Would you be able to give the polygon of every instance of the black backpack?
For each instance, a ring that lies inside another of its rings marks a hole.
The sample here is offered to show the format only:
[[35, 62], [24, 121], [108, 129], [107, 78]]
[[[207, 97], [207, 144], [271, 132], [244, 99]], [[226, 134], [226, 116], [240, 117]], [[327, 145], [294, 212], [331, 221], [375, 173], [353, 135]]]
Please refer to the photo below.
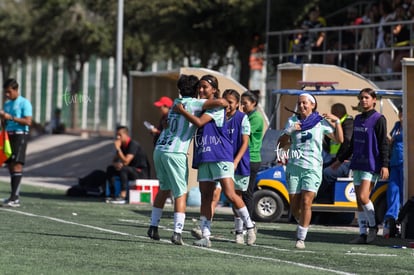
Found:
[[67, 190], [67, 196], [90, 196], [99, 197], [104, 196], [105, 192], [104, 192], [106, 185], [106, 172], [102, 170], [94, 170], [89, 174], [82, 178], [79, 178], [78, 185], [73, 186]]

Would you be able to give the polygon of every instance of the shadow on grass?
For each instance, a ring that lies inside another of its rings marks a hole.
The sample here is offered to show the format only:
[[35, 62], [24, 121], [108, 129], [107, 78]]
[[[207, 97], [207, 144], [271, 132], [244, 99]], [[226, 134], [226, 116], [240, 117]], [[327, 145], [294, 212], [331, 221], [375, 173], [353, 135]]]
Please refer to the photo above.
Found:
[[71, 201], [92, 202], [102, 202], [104, 201], [104, 197], [83, 196], [68, 196], [63, 193], [54, 193], [34, 192], [29, 192], [25, 191], [27, 192], [22, 192], [21, 191], [20, 196], [24, 201], [24, 198], [32, 198], [54, 200]]
[[[306, 242], [315, 242], [335, 244], [347, 244], [355, 246], [365, 246], [364, 244], [360, 245], [356, 244], [350, 244], [349, 242], [353, 239], [357, 237], [358, 232], [340, 232], [340, 230], [332, 226], [332, 230], [321, 232], [313, 231], [311, 227], [307, 235]], [[274, 237], [282, 239], [290, 239], [294, 240], [296, 237], [296, 230], [264, 229], [259, 229], [259, 233], [270, 237]], [[382, 246], [382, 247], [403, 246], [408, 246], [408, 240], [404, 240], [400, 238], [392, 238], [386, 239], [378, 235], [376, 239], [369, 245]]]
[[[76, 235], [62, 234], [44, 233], [36, 232], [24, 231], [20, 231], [20, 233], [27, 234], [31, 234], [43, 236], [48, 237], [54, 237], [72, 239], [77, 239], [98, 240], [106, 241], [125, 242], [129, 242], [136, 241], [141, 243], [144, 242], [148, 243], [165, 244], [164, 242], [155, 242], [152, 240], [148, 238], [148, 241], [144, 238], [139, 238], [135, 240], [128, 239], [114, 238], [95, 237], [85, 236]], [[133, 235], [129, 237], [133, 238]], [[166, 245], [171, 245], [167, 243]]]

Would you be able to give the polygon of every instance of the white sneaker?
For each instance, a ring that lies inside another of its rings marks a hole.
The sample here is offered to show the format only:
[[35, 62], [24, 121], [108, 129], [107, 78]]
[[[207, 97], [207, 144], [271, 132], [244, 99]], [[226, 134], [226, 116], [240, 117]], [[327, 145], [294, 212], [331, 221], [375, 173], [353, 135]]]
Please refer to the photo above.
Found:
[[253, 228], [248, 229], [247, 232], [247, 245], [253, 245], [255, 243], [256, 239], [256, 232], [255, 234], [256, 230], [254, 226]]
[[295, 248], [300, 249], [305, 249], [305, 244], [304, 240], [299, 240], [299, 239], [296, 241]]
[[238, 244], [244, 244], [245, 242], [244, 238], [244, 234], [242, 233], [236, 233], [235, 238], [235, 243]]
[[126, 204], [126, 199], [121, 197], [117, 197], [119, 198], [112, 199], [109, 203], [114, 204]]
[[5, 207], [20, 207], [20, 203], [18, 199], [15, 200], [5, 199], [3, 202], [2, 206]]
[[193, 245], [201, 247], [207, 247], [207, 248], [211, 247], [211, 242], [210, 240], [206, 238], [202, 238], [202, 239], [194, 241], [193, 244]]
[[191, 235], [198, 240], [202, 239], [203, 238], [202, 235], [201, 229], [198, 227], [196, 227], [191, 230]]

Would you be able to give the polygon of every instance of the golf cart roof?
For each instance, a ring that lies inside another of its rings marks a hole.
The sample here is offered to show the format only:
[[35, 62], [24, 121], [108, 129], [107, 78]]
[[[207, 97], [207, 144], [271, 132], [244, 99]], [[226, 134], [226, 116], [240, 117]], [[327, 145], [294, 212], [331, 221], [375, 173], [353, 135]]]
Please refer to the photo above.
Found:
[[[328, 96], [334, 96], [332, 95], [341, 96], [357, 96], [360, 92], [360, 90], [347, 89], [315, 90], [311, 90], [289, 89], [280, 89], [278, 90], [274, 90], [273, 89], [272, 94], [281, 95], [299, 95], [303, 93], [309, 93], [313, 95]], [[396, 98], [401, 98], [403, 95], [403, 91], [401, 90], [376, 90], [377, 97]]]

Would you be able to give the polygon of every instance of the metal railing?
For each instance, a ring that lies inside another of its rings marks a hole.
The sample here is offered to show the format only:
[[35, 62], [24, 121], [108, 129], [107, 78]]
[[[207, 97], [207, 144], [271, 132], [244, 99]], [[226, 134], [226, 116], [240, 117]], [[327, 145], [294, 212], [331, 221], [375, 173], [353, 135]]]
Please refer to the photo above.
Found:
[[[268, 32], [268, 43], [266, 57], [267, 57], [268, 71], [275, 71], [277, 64], [286, 62], [303, 63], [317, 63], [332, 64], [344, 67], [361, 74], [371, 80], [388, 80], [392, 79], [396, 80], [401, 79], [401, 72], [389, 70], [383, 71], [379, 65], [378, 60], [381, 54], [388, 54], [392, 62], [399, 62], [402, 57], [413, 57], [414, 51], [414, 20], [407, 21], [398, 21], [381, 24], [369, 24], [350, 26], [344, 26], [317, 28], [306, 30], [299, 29], [284, 31]], [[311, 44], [306, 45], [306, 43], [296, 47], [295, 40], [299, 35], [310, 37], [317, 37], [320, 33], [324, 33], [324, 42], [318, 51], [312, 50]], [[392, 29], [400, 24], [408, 29], [409, 37], [403, 41], [395, 41], [399, 38], [392, 33]], [[389, 30], [386, 35], [385, 48], [377, 48], [376, 43], [379, 33], [379, 28]], [[368, 40], [368, 45], [360, 46], [361, 39], [365, 39], [364, 34], [372, 36]], [[351, 33], [353, 37], [351, 41], [344, 41], [347, 33]]]

